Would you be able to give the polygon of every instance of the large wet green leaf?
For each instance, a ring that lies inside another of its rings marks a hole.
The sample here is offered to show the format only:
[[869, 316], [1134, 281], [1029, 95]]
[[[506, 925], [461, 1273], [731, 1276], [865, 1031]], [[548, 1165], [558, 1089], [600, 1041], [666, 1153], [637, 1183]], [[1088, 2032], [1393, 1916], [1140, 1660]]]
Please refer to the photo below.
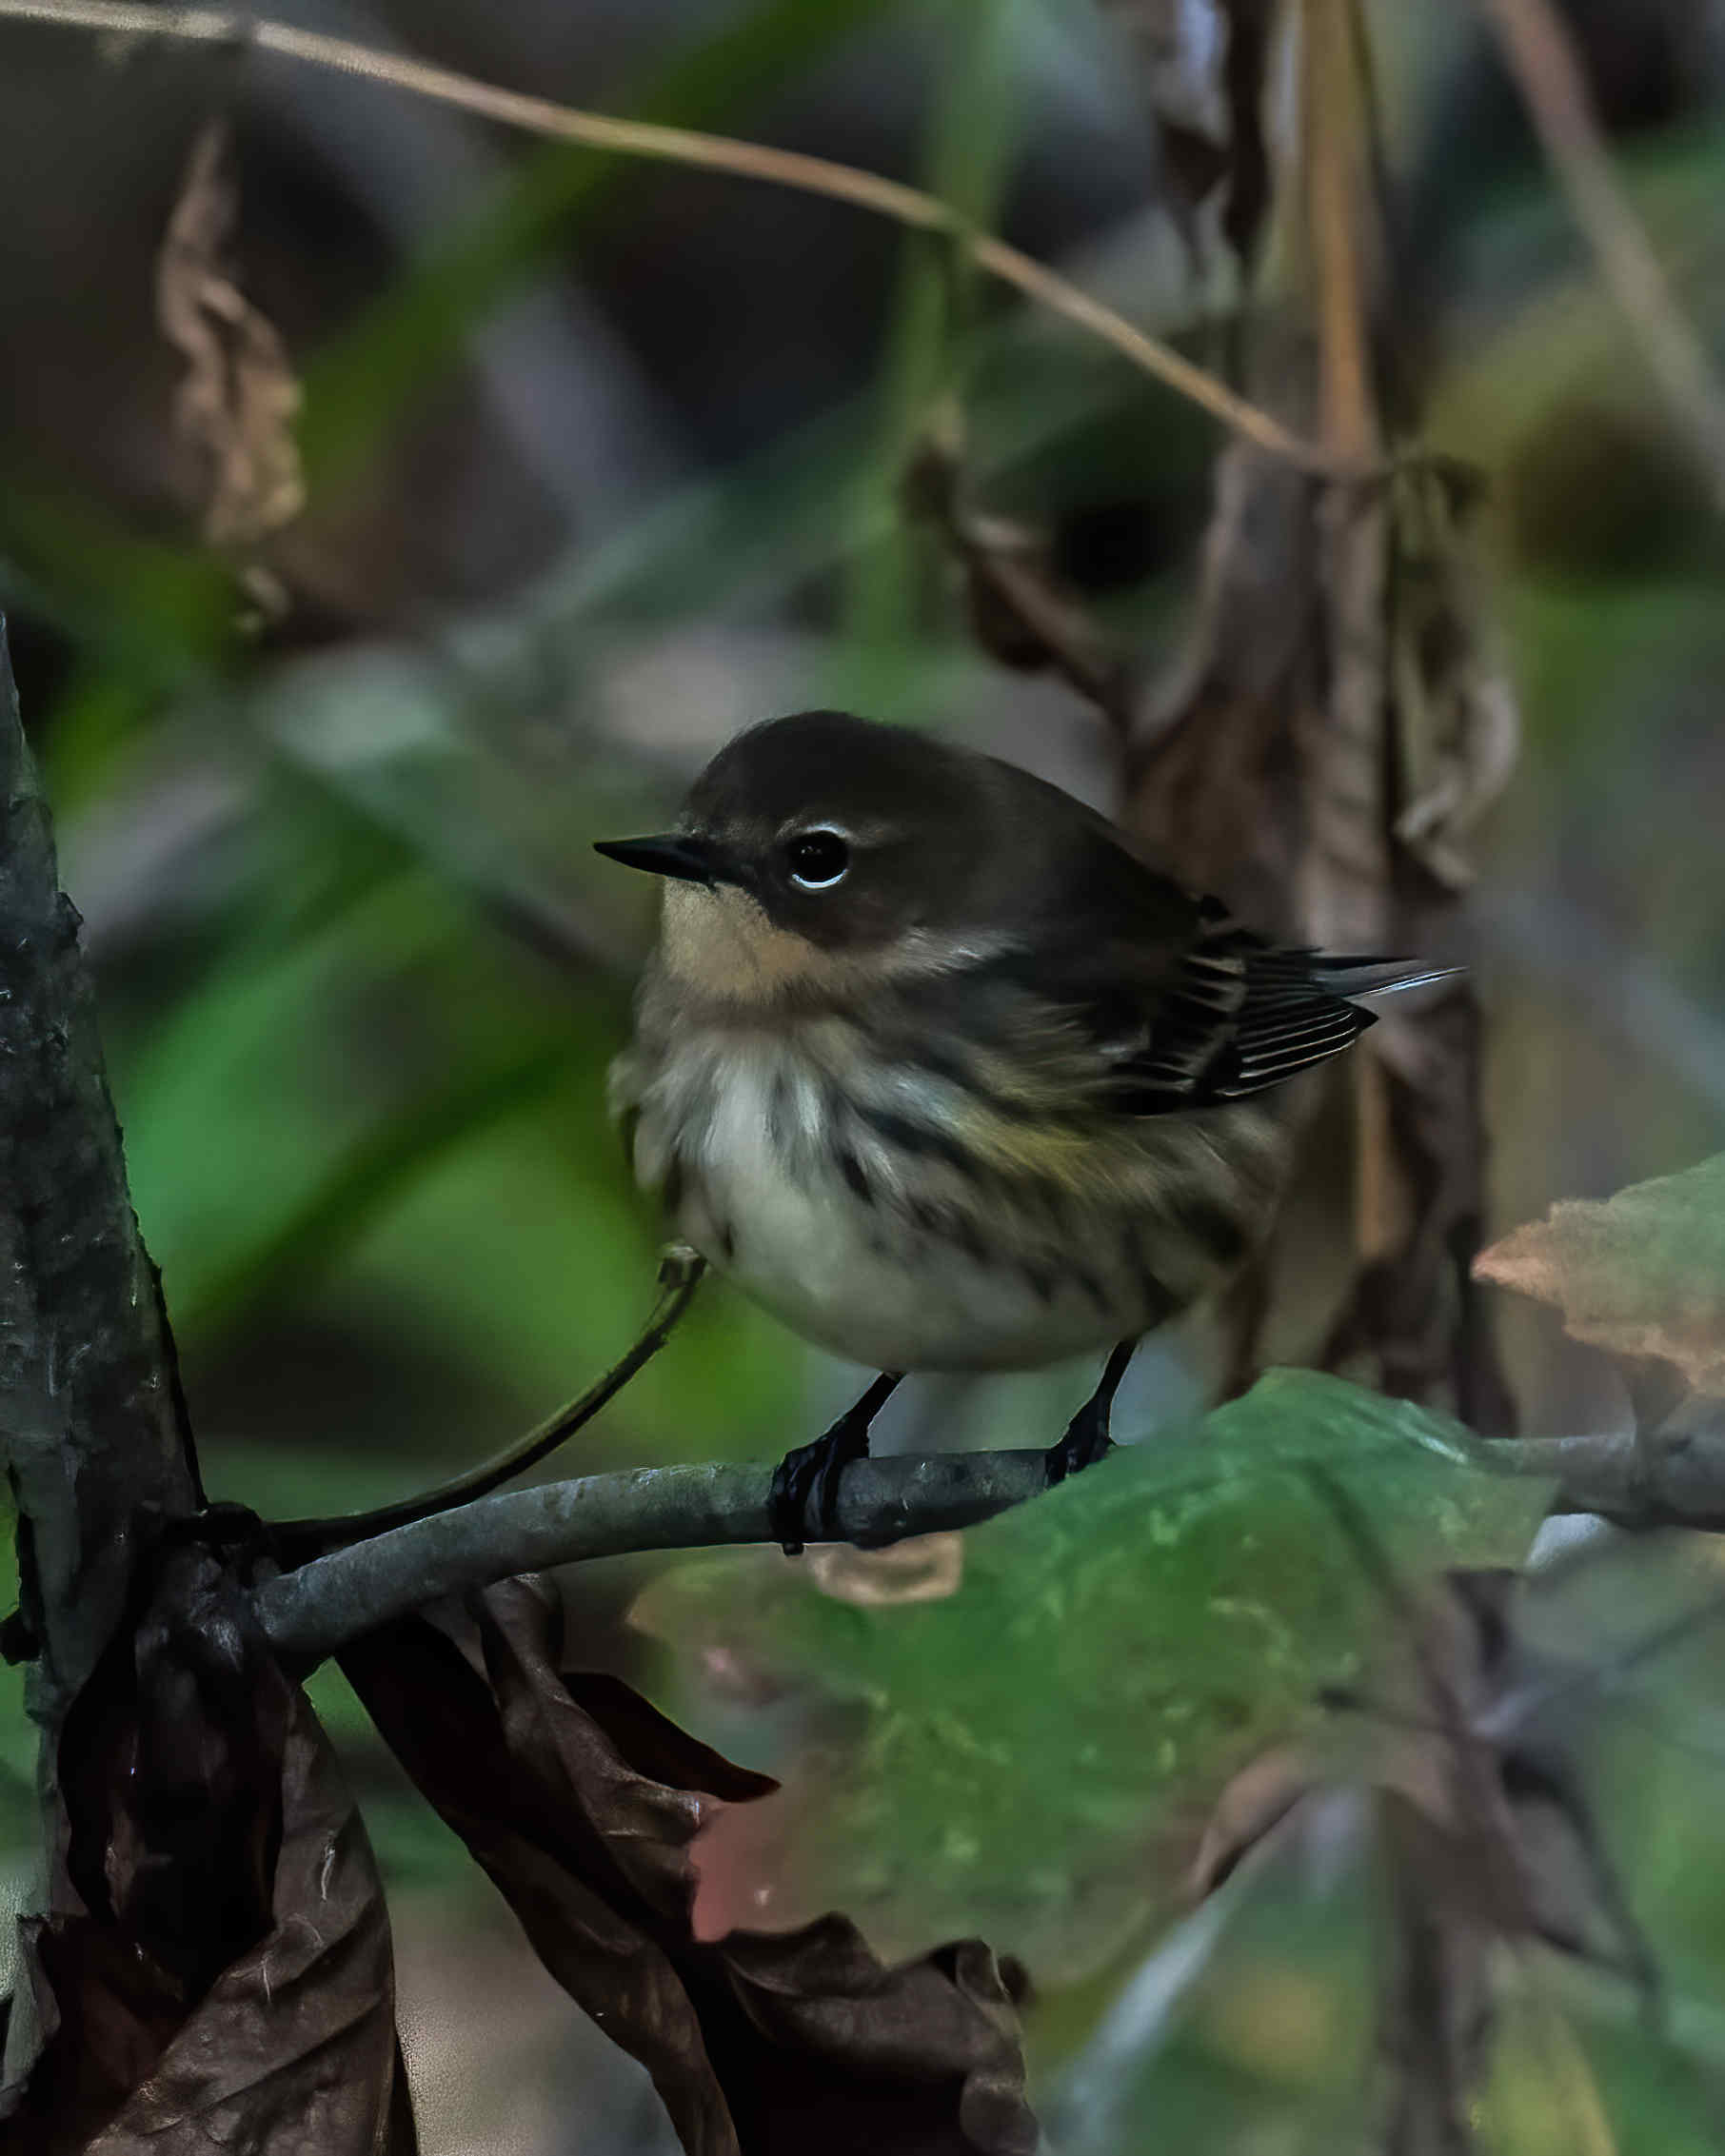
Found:
[[[654, 1590], [645, 1615], [701, 1668], [783, 1681], [844, 1710], [850, 1732], [829, 1751], [830, 1773], [792, 1838], [805, 1889], [840, 1900], [896, 1944], [971, 1928], [1047, 1964], [1107, 1951], [1167, 1885], [1174, 1844], [1241, 1759], [1301, 1724], [1320, 1689], [1357, 1681], [1379, 1643], [1402, 1636], [1407, 1606], [1384, 1589], [1384, 1566], [1412, 1595], [1442, 1567], [1517, 1564], [1546, 1504], [1545, 1489], [1495, 1473], [1459, 1425], [1323, 1376], [1282, 1371], [1192, 1429], [1159, 1435], [968, 1536], [962, 1588], [946, 1600], [870, 1609], [823, 1596], [805, 1569], [776, 1558], [720, 1558], [693, 1565]], [[731, 1719], [724, 1741], [747, 1740]]]

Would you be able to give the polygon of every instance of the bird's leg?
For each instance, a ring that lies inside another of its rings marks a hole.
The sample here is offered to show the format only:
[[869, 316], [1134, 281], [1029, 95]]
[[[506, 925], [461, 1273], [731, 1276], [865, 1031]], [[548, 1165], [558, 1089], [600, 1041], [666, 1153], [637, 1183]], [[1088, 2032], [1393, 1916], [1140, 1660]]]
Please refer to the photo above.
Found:
[[1113, 1400], [1137, 1346], [1136, 1339], [1120, 1343], [1111, 1352], [1096, 1390], [1075, 1414], [1062, 1437], [1046, 1453], [1046, 1477], [1050, 1487], [1101, 1459], [1112, 1448], [1109, 1427]]
[[851, 1461], [867, 1456], [870, 1424], [901, 1381], [901, 1374], [883, 1374], [816, 1440], [788, 1452], [776, 1469], [769, 1493], [768, 1509], [771, 1533], [788, 1556], [802, 1553], [805, 1533], [825, 1540], [834, 1536], [840, 1473]]

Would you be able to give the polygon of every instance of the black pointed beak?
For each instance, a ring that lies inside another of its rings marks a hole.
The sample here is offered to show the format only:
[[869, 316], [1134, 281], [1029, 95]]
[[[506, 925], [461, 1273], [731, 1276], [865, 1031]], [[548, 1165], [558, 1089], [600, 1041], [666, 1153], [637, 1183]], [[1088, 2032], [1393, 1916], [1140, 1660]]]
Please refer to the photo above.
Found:
[[683, 834], [664, 834], [622, 841], [595, 842], [596, 851], [627, 866], [666, 877], [711, 884], [738, 880], [737, 873], [721, 847], [711, 841]]

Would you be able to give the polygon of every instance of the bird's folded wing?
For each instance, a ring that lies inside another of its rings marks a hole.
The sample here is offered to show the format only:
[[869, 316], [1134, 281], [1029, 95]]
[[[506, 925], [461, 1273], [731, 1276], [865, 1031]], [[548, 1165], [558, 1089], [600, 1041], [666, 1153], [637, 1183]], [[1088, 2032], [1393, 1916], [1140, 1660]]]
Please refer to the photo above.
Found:
[[1277, 943], [1241, 926], [1220, 900], [1194, 895], [1126, 851], [1117, 831], [1068, 803], [1053, 845], [1045, 820], [1037, 829], [1043, 854], [1016, 892], [1003, 884], [996, 908], [1021, 930], [1012, 948], [979, 971], [1021, 999], [1012, 1006], [1012, 1027], [1033, 1041], [1041, 1021], [1059, 1009], [1072, 1059], [1020, 1056], [1019, 1072], [1038, 1065], [1049, 1095], [1064, 1084], [1073, 1107], [1145, 1116], [1217, 1106], [1254, 1096], [1345, 1050], [1375, 1019], [1352, 999], [1431, 977], [1425, 969], [1378, 958], [1339, 958]]
[[1199, 938], [1146, 997], [1141, 1040], [1114, 1063], [1120, 1104], [1138, 1114], [1215, 1105], [1254, 1095], [1345, 1050], [1375, 1020], [1322, 981], [1310, 952], [1277, 948], [1231, 925]]

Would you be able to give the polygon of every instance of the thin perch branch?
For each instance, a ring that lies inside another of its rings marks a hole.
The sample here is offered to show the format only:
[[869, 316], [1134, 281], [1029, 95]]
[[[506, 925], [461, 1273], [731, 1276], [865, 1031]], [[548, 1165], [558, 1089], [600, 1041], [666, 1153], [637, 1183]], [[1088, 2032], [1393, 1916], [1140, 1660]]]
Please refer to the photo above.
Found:
[[[768, 1542], [776, 1539], [767, 1510], [773, 1465], [760, 1462], [683, 1465], [603, 1474], [489, 1497], [341, 1549], [261, 1584], [254, 1592], [254, 1612], [278, 1652], [320, 1659], [361, 1634], [432, 1600], [524, 1572], [573, 1561], [659, 1550]], [[839, 1492], [837, 1539], [871, 1547], [978, 1523], [1043, 1492], [1046, 1487], [1046, 1454], [1034, 1450], [863, 1459], [844, 1469]]]
[[1591, 1513], [1636, 1532], [1668, 1527], [1725, 1533], [1725, 1427], [1650, 1436], [1559, 1436], [1494, 1440], [1493, 1445], [1517, 1471], [1550, 1476], [1559, 1485], [1553, 1511]]
[[1568, 198], [1571, 209], [1673, 415], [1707, 474], [1717, 504], [1725, 510], [1725, 395], [1701, 341], [1680, 308], [1637, 216], [1615, 175], [1603, 134], [1568, 31], [1551, 0], [1481, 0], [1547, 156]]
[[0, 19], [250, 49], [379, 82], [532, 133], [573, 141], [602, 151], [716, 170], [840, 201], [915, 229], [946, 234], [983, 270], [1112, 346], [1126, 359], [1269, 453], [1317, 475], [1359, 479], [1377, 477], [1377, 467], [1360, 467], [1302, 438], [1167, 346], [1023, 253], [990, 235], [974, 231], [947, 203], [908, 186], [834, 161], [694, 130], [618, 118], [508, 90], [424, 62], [273, 21], [213, 9], [155, 7], [124, 0], [0, 0]]
[[[258, 1585], [253, 1605], [265, 1633], [280, 1652], [319, 1659], [366, 1632], [429, 1601], [523, 1572], [605, 1556], [775, 1541], [766, 1505], [773, 1468], [760, 1462], [685, 1465], [603, 1474], [486, 1498], [337, 1550]], [[1494, 1440], [1489, 1457], [1507, 1475], [1554, 1476], [1560, 1485], [1554, 1511], [1594, 1513], [1630, 1528], [1681, 1527], [1725, 1532], [1725, 1430], [1667, 1440], [1612, 1436]], [[1041, 1494], [1046, 1488], [1046, 1454], [1039, 1450], [864, 1458], [843, 1471], [834, 1540], [876, 1548], [913, 1536], [974, 1525]]]

